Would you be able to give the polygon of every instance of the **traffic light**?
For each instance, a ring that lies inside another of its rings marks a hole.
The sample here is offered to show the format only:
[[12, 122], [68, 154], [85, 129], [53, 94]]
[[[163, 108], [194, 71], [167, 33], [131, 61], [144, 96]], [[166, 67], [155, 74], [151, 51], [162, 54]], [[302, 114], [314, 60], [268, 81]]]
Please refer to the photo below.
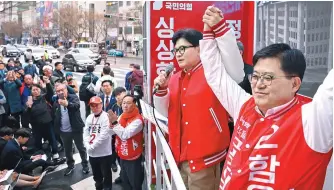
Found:
[[112, 15], [108, 14], [105, 14], [104, 17], [107, 18], [112, 18]]

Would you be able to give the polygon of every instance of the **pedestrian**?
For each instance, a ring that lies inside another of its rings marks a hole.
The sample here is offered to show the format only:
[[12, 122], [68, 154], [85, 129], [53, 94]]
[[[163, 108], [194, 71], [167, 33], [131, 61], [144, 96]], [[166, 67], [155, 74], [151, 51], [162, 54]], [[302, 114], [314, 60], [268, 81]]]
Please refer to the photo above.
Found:
[[143, 119], [139, 112], [139, 110], [136, 105], [134, 96], [126, 95], [122, 101], [122, 105], [123, 113], [119, 118], [112, 110], [108, 110], [110, 125], [116, 135], [116, 147], [117, 153], [120, 159], [122, 186], [124, 190], [141, 190], [144, 177], [144, 169], [142, 164], [143, 142]]
[[95, 87], [94, 89], [96, 94], [98, 94], [102, 92], [103, 94], [103, 89], [101, 87], [102, 82], [107, 80], [112, 81], [113, 85], [113, 88], [116, 88], [117, 86], [117, 82], [115, 78], [113, 77], [115, 76], [111, 76], [112, 74], [111, 68], [106, 66], [104, 68], [103, 66], [102, 76], [96, 83]]
[[[84, 101], [85, 105], [85, 114], [87, 118], [89, 114], [90, 116], [91, 109], [90, 111], [90, 106], [88, 105], [90, 98], [96, 95], [96, 93], [86, 89], [90, 85], [92, 86], [96, 84], [99, 79], [98, 77], [93, 74], [94, 70], [95, 70], [94, 66], [90, 65], [88, 66], [87, 67], [87, 72], [82, 78], [82, 82], [79, 88], [79, 97], [81, 101]], [[92, 82], [93, 85], [91, 85]]]
[[30, 74], [33, 78], [39, 74], [35, 65], [34, 65], [32, 60], [29, 60], [28, 63], [29, 63], [24, 69], [24, 73], [26, 74]]
[[[172, 51], [176, 58], [178, 65], [182, 70], [172, 75], [166, 76], [163, 71], [154, 81], [154, 86], [159, 85], [159, 89], [154, 97], [154, 104], [157, 110], [168, 118], [169, 142], [174, 158], [180, 168], [180, 172], [186, 187], [192, 190], [215, 190], [219, 188], [220, 178], [220, 162], [225, 160], [228, 147], [230, 143], [230, 133], [228, 125], [228, 114], [208, 85], [204, 74], [202, 62], [205, 61], [199, 56], [200, 49], [199, 44], [203, 38], [203, 34], [199, 31], [192, 29], [182, 29], [174, 33], [172, 40], [175, 47]], [[231, 75], [232, 79], [237, 82], [241, 82], [243, 78], [243, 63], [237, 63], [226, 68]], [[208, 35], [204, 33], [204, 40], [208, 38], [213, 38], [213, 35]], [[216, 38], [222, 35], [221, 30], [218, 30]], [[223, 24], [215, 27], [223, 29]]]
[[133, 94], [134, 88], [134, 87], [138, 85], [139, 86], [141, 86], [141, 89], [145, 89], [143, 87], [144, 75], [143, 71], [140, 70], [140, 65], [136, 64], [134, 64], [133, 69], [131, 74], [128, 78], [130, 84], [130, 88], [131, 94]]
[[[4, 126], [4, 121], [6, 114], [4, 106], [6, 103], [6, 98], [2, 90], [0, 88], [0, 126]], [[1, 155], [1, 151], [0, 153]]]
[[[236, 130], [233, 134], [221, 178], [220, 189], [323, 189], [327, 166], [332, 156], [333, 146], [333, 92], [334, 70], [330, 70], [324, 81], [319, 87], [313, 99], [298, 94], [306, 68], [306, 62], [304, 54], [299, 50], [291, 48], [288, 44], [280, 43], [272, 44], [257, 51], [253, 57], [254, 72], [249, 76], [253, 95], [247, 93], [232, 80], [225, 68], [244, 63], [237, 47], [235, 35], [232, 30], [226, 29], [221, 37], [201, 41], [200, 52], [207, 82], [215, 94], [234, 120]], [[214, 7], [209, 7], [203, 19], [208, 31], [216, 31], [214, 26], [216, 22], [223, 26], [226, 20], [218, 16], [220, 12]]]
[[63, 68], [63, 64], [60, 62], [56, 62], [55, 65], [55, 70], [53, 72], [53, 76], [58, 78], [61, 79], [65, 80], [65, 77], [63, 71], [62, 73]]
[[127, 74], [126, 72], [125, 81], [125, 87], [127, 91], [130, 91], [131, 89], [131, 85], [129, 79], [129, 78], [131, 75], [133, 71], [133, 68], [135, 64], [133, 63], [132, 62], [129, 66], [131, 70], [131, 72], [130, 70]]
[[66, 77], [67, 85], [71, 87], [75, 92], [76, 93], [80, 92], [79, 91], [79, 87], [77, 82], [73, 77], [73, 73], [71, 72], [67, 72], [65, 76]]
[[67, 168], [65, 169], [64, 176], [70, 175], [73, 171], [75, 167], [75, 162], [73, 158], [72, 144], [73, 140], [79, 152], [82, 162], [82, 172], [87, 175], [89, 172], [86, 149], [83, 143], [83, 133], [84, 123], [81, 117], [80, 110], [80, 102], [78, 98], [75, 94], [68, 94], [66, 85], [62, 84], [58, 84], [56, 87], [57, 100], [53, 104], [52, 112], [54, 120], [54, 128], [56, 132], [61, 136], [64, 146], [65, 150], [65, 154], [67, 161]]
[[[126, 94], [126, 89], [122, 87], [118, 87], [114, 89], [113, 93], [113, 97], [115, 97], [116, 101], [112, 107], [111, 109], [118, 117], [123, 113], [122, 106], [122, 101]], [[116, 159], [120, 165], [120, 159], [118, 155], [117, 156], [117, 151], [115, 151], [115, 145], [116, 135], [113, 135], [112, 138], [112, 147], [114, 155], [113, 153], [112, 157], [112, 163], [115, 163], [116, 166]], [[120, 171], [120, 175], [119, 177], [115, 179], [115, 184], [119, 184], [122, 183], [121, 174], [122, 170]]]
[[90, 99], [89, 104], [91, 108], [92, 112], [87, 118], [84, 130], [84, 135], [85, 145], [89, 156], [89, 160], [92, 170], [96, 190], [112, 190], [112, 173], [110, 169], [111, 167], [111, 157], [113, 153], [111, 145], [111, 134], [113, 133], [109, 126], [109, 120], [107, 112], [103, 111], [102, 106], [103, 108], [102, 99], [99, 97], [95, 96]]
[[4, 82], [4, 92], [6, 96], [7, 104], [8, 102], [9, 108], [8, 113], [13, 116], [14, 116], [17, 121], [18, 121], [17, 128], [20, 128], [20, 117], [23, 110], [23, 107], [21, 103], [20, 87], [22, 86], [22, 82], [18, 79], [17, 79], [16, 75], [13, 70], [9, 71], [8, 71], [6, 80]]

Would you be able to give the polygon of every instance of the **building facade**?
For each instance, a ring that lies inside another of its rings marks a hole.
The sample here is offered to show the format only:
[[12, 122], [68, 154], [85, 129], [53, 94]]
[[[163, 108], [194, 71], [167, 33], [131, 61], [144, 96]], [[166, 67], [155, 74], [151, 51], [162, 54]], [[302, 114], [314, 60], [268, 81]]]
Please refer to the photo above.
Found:
[[304, 2], [300, 1], [296, 2], [279, 2], [259, 3], [257, 8], [258, 12], [257, 23], [257, 35], [256, 50], [258, 50], [273, 43], [280, 43], [280, 42], [289, 44], [292, 48], [296, 48], [302, 51], [305, 55], [308, 68], [316, 68], [330, 69], [333, 67], [332, 62], [333, 58], [332, 51], [332, 32], [333, 25], [332, 14], [332, 2], [318, 2], [306, 1]]
[[[116, 47], [115, 48], [122, 50], [128, 53], [134, 53], [137, 47], [141, 52], [143, 46], [142, 41], [143, 43], [142, 20], [143, 8], [142, 3], [144, 2], [138, 1], [110, 1], [106, 4], [111, 3], [107, 7], [107, 13], [112, 15], [110, 23], [108, 30], [108, 36], [111, 41], [111, 44], [115, 43]], [[113, 19], [114, 16], [117, 19]]]

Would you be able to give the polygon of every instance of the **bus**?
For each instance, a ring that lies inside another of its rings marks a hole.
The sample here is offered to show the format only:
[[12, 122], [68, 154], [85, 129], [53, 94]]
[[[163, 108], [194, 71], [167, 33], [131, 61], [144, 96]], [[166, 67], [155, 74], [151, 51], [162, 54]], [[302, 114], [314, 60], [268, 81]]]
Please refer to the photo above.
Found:
[[99, 51], [99, 47], [98, 43], [88, 42], [79, 42], [81, 43], [77, 43], [76, 46], [78, 48], [85, 48], [89, 49], [95, 53], [98, 53]]

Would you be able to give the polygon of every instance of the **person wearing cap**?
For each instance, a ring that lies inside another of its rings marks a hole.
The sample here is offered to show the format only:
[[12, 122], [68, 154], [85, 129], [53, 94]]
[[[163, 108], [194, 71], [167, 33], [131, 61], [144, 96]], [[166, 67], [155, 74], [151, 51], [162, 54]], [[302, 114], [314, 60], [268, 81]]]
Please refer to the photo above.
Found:
[[29, 64], [25, 67], [24, 68], [24, 73], [26, 74], [30, 74], [34, 79], [35, 75], [38, 75], [38, 72], [36, 66], [34, 65], [32, 60], [29, 60], [28, 62]]
[[68, 93], [66, 85], [60, 83], [55, 87], [58, 98], [54, 101], [52, 111], [52, 115], [54, 119], [54, 128], [56, 133], [59, 134], [63, 142], [63, 145], [65, 149], [65, 154], [67, 161], [68, 166], [65, 170], [64, 175], [66, 176], [70, 175], [73, 171], [75, 166], [75, 160], [73, 159], [72, 144], [73, 140], [75, 143], [75, 145], [79, 152], [82, 162], [82, 172], [87, 175], [89, 172], [86, 149], [83, 142], [83, 129], [85, 125], [81, 117], [80, 108], [80, 103], [79, 99], [77, 95]]
[[75, 93], [78, 93], [79, 91], [79, 87], [77, 82], [73, 77], [73, 73], [71, 72], [67, 72], [65, 76], [67, 83], [67, 85], [74, 89]]
[[113, 153], [111, 143], [111, 136], [113, 132], [109, 127], [109, 118], [107, 112], [103, 111], [102, 106], [103, 108], [102, 98], [95, 96], [90, 99], [89, 103], [92, 113], [87, 117], [84, 130], [84, 142], [87, 152], [89, 156], [89, 160], [92, 170], [93, 174], [93, 178], [95, 182], [95, 186], [97, 190], [112, 190], [112, 173], [110, 169], [111, 167], [111, 158]]
[[138, 64], [134, 64], [132, 73], [129, 77], [128, 79], [130, 84], [131, 95], [132, 94], [133, 94], [134, 87], [138, 85], [142, 87], [142, 89], [144, 89], [143, 86], [144, 74], [142, 70], [140, 70], [140, 65]]
[[[36, 64], [39, 69], [40, 72], [38, 73], [43, 73], [43, 70], [44, 66], [48, 65], [46, 62], [46, 60], [44, 56], [41, 56], [41, 59], [39, 61], [38, 60]], [[51, 69], [52, 71], [52, 68]]]

